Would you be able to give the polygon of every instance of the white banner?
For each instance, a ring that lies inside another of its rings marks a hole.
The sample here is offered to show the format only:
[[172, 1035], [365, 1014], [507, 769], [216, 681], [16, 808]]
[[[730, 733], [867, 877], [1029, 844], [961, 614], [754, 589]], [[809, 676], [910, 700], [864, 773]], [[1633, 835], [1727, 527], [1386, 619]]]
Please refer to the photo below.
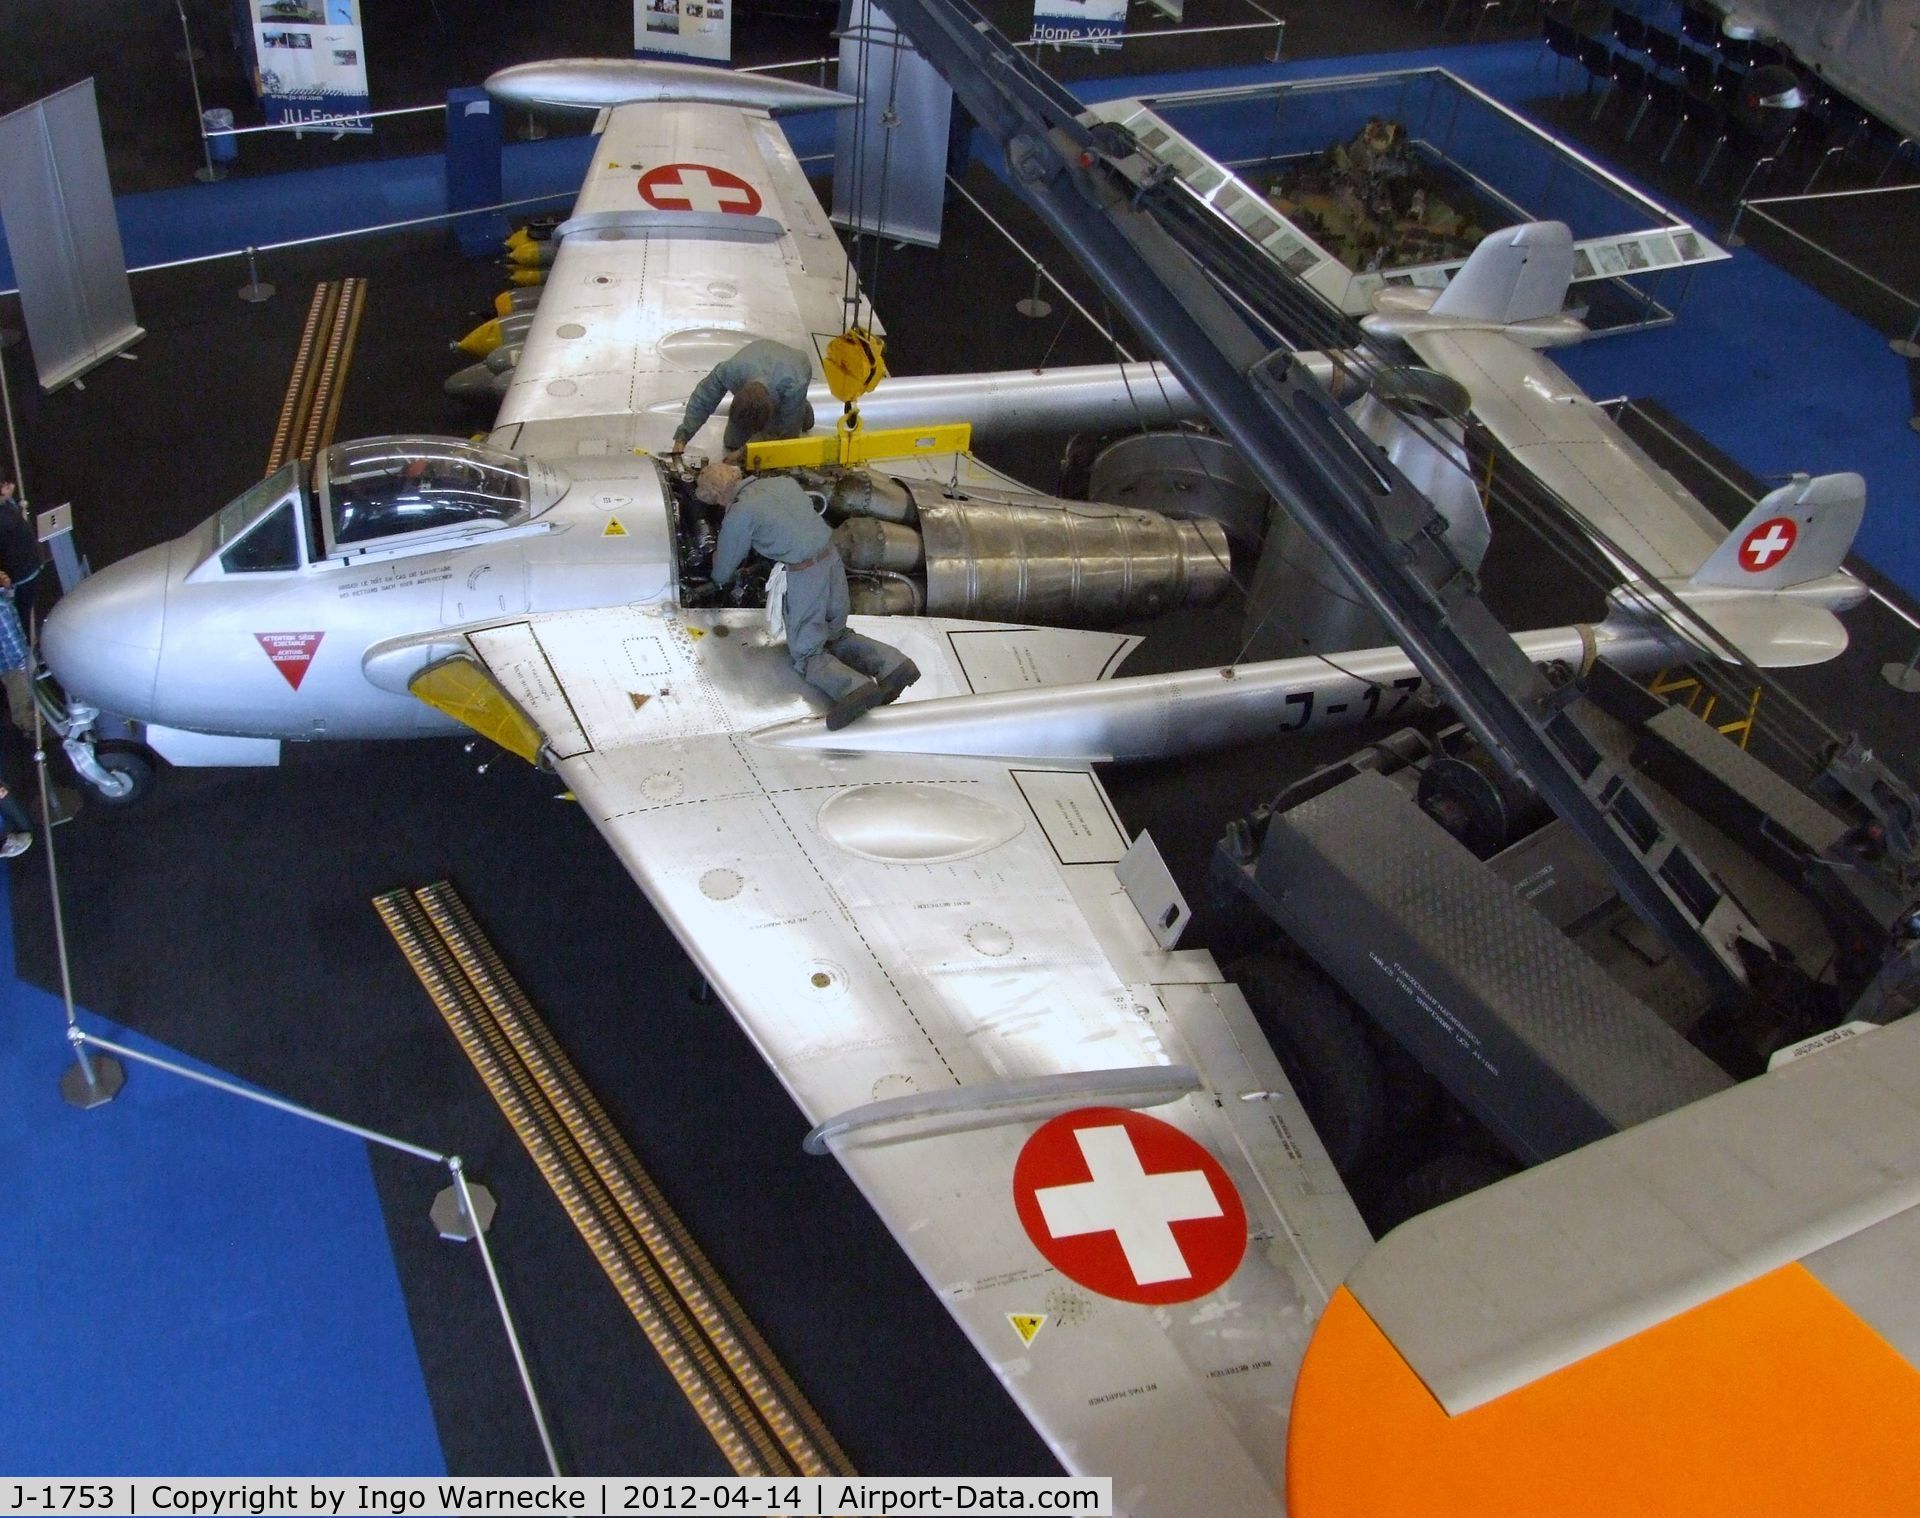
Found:
[[333, 130], [371, 131], [370, 104], [358, 0], [249, 0], [254, 19], [256, 86], [269, 124], [311, 124]]
[[1127, 0], [1036, 0], [1032, 40], [1062, 45], [1116, 46], [1126, 23]]
[[737, 0], [633, 0], [636, 51], [723, 62], [730, 59], [732, 9]]
[[0, 1485], [0, 1514], [188, 1515], [192, 1518], [256, 1518], [272, 1514], [324, 1515], [328, 1518], [385, 1518], [418, 1514], [579, 1514], [732, 1518], [742, 1514], [778, 1515], [782, 1518], [893, 1518], [897, 1515], [1036, 1512], [1086, 1518], [1112, 1518], [1112, 1479], [1051, 1477], [963, 1478], [762, 1477], [522, 1478], [110, 1478], [7, 1478]]

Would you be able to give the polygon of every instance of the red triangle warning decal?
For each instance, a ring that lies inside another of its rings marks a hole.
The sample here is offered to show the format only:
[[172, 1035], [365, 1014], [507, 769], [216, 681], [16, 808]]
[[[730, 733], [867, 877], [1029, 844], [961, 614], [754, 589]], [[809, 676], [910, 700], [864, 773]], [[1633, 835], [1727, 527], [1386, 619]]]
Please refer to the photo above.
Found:
[[258, 633], [254, 635], [267, 656], [293, 689], [298, 690], [324, 636], [324, 632], [283, 632], [279, 633]]

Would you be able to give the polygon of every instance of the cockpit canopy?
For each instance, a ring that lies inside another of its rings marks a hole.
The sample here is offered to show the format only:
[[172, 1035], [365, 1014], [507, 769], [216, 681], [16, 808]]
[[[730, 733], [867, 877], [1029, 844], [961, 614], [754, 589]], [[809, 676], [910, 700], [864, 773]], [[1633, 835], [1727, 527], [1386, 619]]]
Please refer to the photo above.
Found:
[[328, 552], [402, 534], [469, 525], [510, 525], [531, 515], [535, 499], [534, 466], [518, 455], [454, 439], [410, 436], [363, 439], [329, 448], [316, 473]]

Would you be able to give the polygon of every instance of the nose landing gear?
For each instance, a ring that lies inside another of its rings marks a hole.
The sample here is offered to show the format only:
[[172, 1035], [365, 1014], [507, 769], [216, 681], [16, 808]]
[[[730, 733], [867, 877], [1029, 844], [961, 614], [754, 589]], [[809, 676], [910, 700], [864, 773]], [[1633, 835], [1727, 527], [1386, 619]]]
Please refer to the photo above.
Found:
[[103, 738], [98, 731], [102, 715], [97, 708], [70, 701], [43, 667], [34, 680], [34, 693], [45, 731], [58, 736], [69, 762], [93, 799], [100, 805], [117, 808], [135, 805], [149, 794], [157, 774], [158, 756], [144, 744], [127, 738]]

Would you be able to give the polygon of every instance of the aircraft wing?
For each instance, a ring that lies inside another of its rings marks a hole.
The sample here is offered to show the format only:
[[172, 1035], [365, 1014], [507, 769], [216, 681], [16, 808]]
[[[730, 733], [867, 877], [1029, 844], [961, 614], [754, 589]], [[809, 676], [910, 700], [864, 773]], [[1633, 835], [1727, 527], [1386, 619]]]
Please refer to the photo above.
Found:
[[1607, 544], [1615, 545], [1637, 568], [1618, 562], [1626, 576], [1683, 581], [1703, 564], [1727, 532], [1696, 499], [1631, 441], [1617, 424], [1549, 359], [1492, 329], [1435, 329], [1402, 334], [1422, 362], [1461, 383], [1470, 394], [1474, 415], [1513, 458], [1550, 488]]
[[[1069, 1470], [1114, 1477], [1118, 1511], [1152, 1515], [1280, 1512], [1289, 1401], [1307, 1335], [1369, 1238], [1242, 999], [1204, 952], [1163, 952], [1115, 878], [1127, 840], [1096, 777], [1083, 766], [968, 758], [807, 753], [756, 743], [754, 731], [815, 710], [757, 614], [641, 606], [521, 619], [470, 633], [473, 653], [543, 734], [556, 768], [832, 1151]], [[1104, 677], [1134, 645], [1127, 636], [925, 619], [888, 619], [865, 629], [901, 645], [924, 672], [911, 696], [932, 698]]]
[[714, 364], [754, 338], [771, 338], [817, 355], [821, 340], [843, 331], [847, 260], [780, 127], [763, 111], [728, 105], [680, 103], [669, 109], [640, 103], [611, 109], [573, 215], [554, 233], [560, 244], [492, 435], [498, 445], [557, 459], [667, 447], [691, 389]]
[[1877, 1027], [1856, 1022], [1812, 1040], [1780, 1068], [1563, 1156], [1414, 1219], [1383, 1238], [1341, 1288], [1310, 1349], [1294, 1410], [1290, 1499], [1295, 1518], [1369, 1518], [1373, 1515], [1910, 1513], [1920, 1509], [1920, 1320], [1911, 1285], [1920, 1248], [1920, 1016]]

